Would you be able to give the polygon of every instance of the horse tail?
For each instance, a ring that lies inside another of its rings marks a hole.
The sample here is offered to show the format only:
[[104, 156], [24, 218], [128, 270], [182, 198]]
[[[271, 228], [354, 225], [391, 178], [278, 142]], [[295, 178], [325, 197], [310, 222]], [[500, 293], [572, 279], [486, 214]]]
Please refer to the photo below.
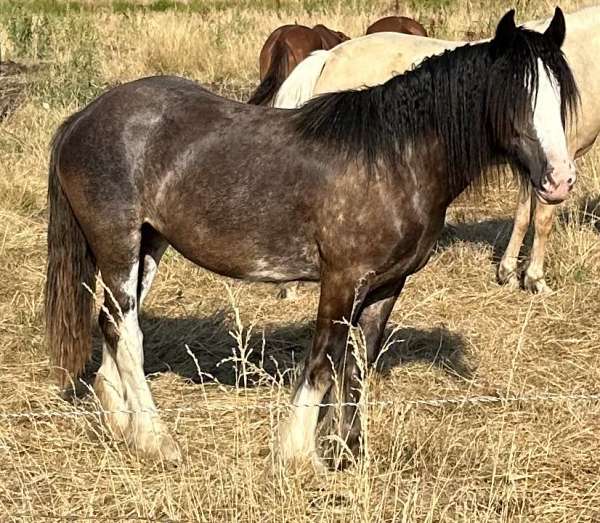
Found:
[[313, 97], [317, 82], [321, 74], [329, 55], [330, 51], [322, 50], [312, 52], [309, 56], [299, 63], [286, 80], [284, 81], [276, 95], [272, 106], [282, 108], [295, 108], [300, 106]]
[[[57, 131], [52, 141], [48, 183], [48, 245], [47, 274], [45, 288], [45, 305], [46, 335], [52, 363], [57, 369], [58, 381], [62, 387], [82, 373], [91, 353], [92, 316], [94, 305], [93, 293], [95, 286], [96, 264], [85, 237], [61, 186], [57, 170], [57, 165], [62, 144], [70, 132], [75, 119], [80, 114], [75, 114], [64, 122]], [[84, 288], [85, 283], [90, 289]]]
[[273, 52], [270, 65], [264, 78], [252, 95], [248, 101], [248, 104], [259, 105], [268, 105], [273, 99], [278, 90], [286, 78], [288, 73], [289, 61], [288, 57], [290, 53], [289, 48], [286, 43], [280, 40], [276, 40], [273, 48]]

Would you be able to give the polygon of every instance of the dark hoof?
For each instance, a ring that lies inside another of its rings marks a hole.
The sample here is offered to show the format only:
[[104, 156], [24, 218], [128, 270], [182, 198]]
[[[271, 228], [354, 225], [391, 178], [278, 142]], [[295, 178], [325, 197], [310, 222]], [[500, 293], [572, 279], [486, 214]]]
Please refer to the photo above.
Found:
[[319, 428], [319, 448], [322, 461], [327, 465], [330, 470], [344, 470], [356, 463], [361, 454], [362, 447], [361, 442], [360, 422], [357, 416], [352, 424], [346, 423], [341, 424], [336, 419], [335, 407], [330, 409]]
[[339, 437], [334, 436], [330, 436], [321, 444], [322, 460], [330, 470], [337, 471], [343, 471], [355, 465], [361, 454], [361, 447], [359, 438], [353, 438], [353, 441], [341, 441]]
[[552, 291], [551, 287], [546, 283], [544, 277], [538, 278], [533, 278], [525, 275], [524, 280], [524, 286], [525, 290], [535, 294], [540, 294], [551, 293]]
[[516, 290], [520, 289], [520, 282], [519, 277], [516, 270], [507, 269], [504, 265], [500, 264], [497, 271], [497, 280], [500, 285], [503, 285]]

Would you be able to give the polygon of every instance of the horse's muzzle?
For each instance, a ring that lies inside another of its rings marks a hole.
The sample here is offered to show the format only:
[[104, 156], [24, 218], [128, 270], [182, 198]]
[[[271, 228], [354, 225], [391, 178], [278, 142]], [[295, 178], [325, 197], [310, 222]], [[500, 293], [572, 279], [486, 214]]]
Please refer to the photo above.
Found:
[[570, 161], [567, 167], [559, 170], [551, 168], [547, 170], [542, 179], [541, 187], [536, 189], [537, 196], [543, 203], [552, 204], [557, 204], [565, 200], [569, 195], [573, 188], [576, 181], [576, 173], [574, 164]]

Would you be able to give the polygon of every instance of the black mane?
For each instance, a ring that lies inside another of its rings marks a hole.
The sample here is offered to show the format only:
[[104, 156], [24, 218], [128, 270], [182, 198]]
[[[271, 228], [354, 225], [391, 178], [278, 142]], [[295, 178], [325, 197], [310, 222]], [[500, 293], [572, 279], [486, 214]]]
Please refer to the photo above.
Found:
[[306, 103], [294, 116], [296, 128], [304, 139], [327, 143], [347, 159], [361, 161], [370, 173], [382, 169], [396, 171], [408, 146], [436, 138], [445, 147], [450, 186], [459, 191], [476, 179], [491, 166], [508, 163], [523, 176], [521, 169], [501, 152], [499, 144], [508, 144], [514, 129], [520, 129], [530, 113], [532, 97], [537, 96], [538, 57], [555, 77], [560, 87], [563, 126], [567, 117], [575, 117], [579, 96], [575, 81], [564, 56], [558, 47], [542, 34], [519, 27], [509, 49], [498, 49], [494, 41], [461, 47], [427, 59], [415, 69], [394, 77], [384, 84], [366, 89], [345, 91], [322, 95]]

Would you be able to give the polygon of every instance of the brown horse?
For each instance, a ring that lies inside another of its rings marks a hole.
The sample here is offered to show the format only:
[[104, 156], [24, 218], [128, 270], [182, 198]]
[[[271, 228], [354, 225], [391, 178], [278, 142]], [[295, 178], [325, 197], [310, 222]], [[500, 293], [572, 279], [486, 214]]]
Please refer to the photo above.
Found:
[[330, 425], [345, 449], [360, 450], [359, 387], [362, 369], [347, 342], [349, 325], [360, 326], [365, 336], [367, 361], [376, 360], [388, 318], [408, 276], [424, 267], [442, 230], [447, 207], [468, 185], [485, 182], [507, 160], [545, 202], [564, 201], [576, 179], [567, 151], [564, 120], [577, 101], [577, 87], [560, 49], [565, 33], [564, 19], [557, 16], [544, 34], [515, 27], [513, 10], [503, 17], [491, 42], [465, 46], [428, 59], [417, 68], [372, 88], [323, 95], [294, 110], [269, 109], [222, 99], [188, 80], [166, 76], [146, 78], [115, 87], [62, 123], [53, 140], [49, 176], [48, 266], [45, 297], [48, 344], [63, 382], [80, 374], [91, 352], [93, 297], [83, 286], [93, 287], [98, 269], [108, 290], [98, 318], [103, 336], [102, 362], [94, 387], [110, 428], [140, 451], [178, 460], [180, 451], [160, 419], [143, 370], [143, 339], [138, 317], [161, 258], [169, 244], [194, 263], [225, 276], [257, 281], [283, 282], [302, 279], [321, 282], [316, 330], [300, 381], [294, 392], [292, 415], [279, 434], [281, 458], [317, 455], [316, 427], [322, 400], [341, 400], [340, 419]]
[[247, 103], [258, 105], [265, 105], [269, 103], [283, 82], [289, 75], [294, 68], [312, 52], [318, 50], [328, 50], [350, 38], [340, 32], [334, 31], [320, 24], [311, 28], [301, 25], [294, 24], [281, 26], [271, 33], [262, 48], [259, 59], [260, 78], [261, 82]]
[[388, 16], [378, 20], [369, 26], [366, 31], [366, 35], [382, 32], [395, 32], [427, 37], [428, 34], [424, 26], [415, 20], [404, 16]]

